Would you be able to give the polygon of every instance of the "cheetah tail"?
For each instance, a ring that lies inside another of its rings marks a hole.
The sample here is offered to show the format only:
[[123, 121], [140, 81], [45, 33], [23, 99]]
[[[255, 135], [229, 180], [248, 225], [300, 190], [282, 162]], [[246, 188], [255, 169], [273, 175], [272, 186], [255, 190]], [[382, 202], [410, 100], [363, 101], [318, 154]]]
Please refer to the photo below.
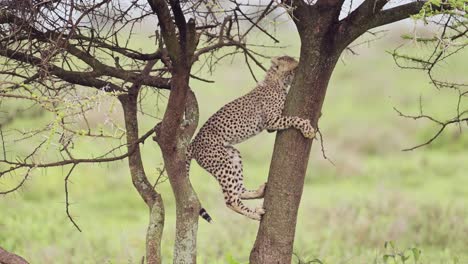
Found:
[[[192, 157], [192, 146], [190, 145], [188, 145], [186, 152], [186, 169], [187, 177], [189, 176], [190, 166], [191, 161]], [[210, 215], [208, 214], [204, 208], [201, 208], [199, 212], [200, 217], [201, 217], [205, 220], [210, 223], [212, 223], [212, 219]]]
[[201, 217], [209, 223], [212, 223], [213, 222], [211, 217], [206, 211], [204, 208], [201, 208], [199, 213], [200, 217]]

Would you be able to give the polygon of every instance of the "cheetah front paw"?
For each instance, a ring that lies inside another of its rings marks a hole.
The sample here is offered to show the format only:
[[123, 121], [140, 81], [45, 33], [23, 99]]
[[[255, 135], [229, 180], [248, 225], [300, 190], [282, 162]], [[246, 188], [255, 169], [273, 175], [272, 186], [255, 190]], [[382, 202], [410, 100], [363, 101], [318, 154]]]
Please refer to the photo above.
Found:
[[304, 120], [304, 123], [301, 130], [302, 133], [305, 138], [311, 139], [315, 138], [315, 130], [311, 124], [310, 120]]
[[257, 207], [259, 208], [256, 208], [254, 214], [251, 218], [255, 220], [260, 221], [262, 217], [265, 213], [265, 209], [261, 207]]
[[263, 198], [265, 194], [266, 184], [265, 182], [264, 184], [260, 185], [257, 191], [257, 192], [259, 196], [259, 198]]
[[257, 207], [255, 210], [256, 213], [260, 215], [261, 215], [265, 214], [265, 209], [262, 207]]

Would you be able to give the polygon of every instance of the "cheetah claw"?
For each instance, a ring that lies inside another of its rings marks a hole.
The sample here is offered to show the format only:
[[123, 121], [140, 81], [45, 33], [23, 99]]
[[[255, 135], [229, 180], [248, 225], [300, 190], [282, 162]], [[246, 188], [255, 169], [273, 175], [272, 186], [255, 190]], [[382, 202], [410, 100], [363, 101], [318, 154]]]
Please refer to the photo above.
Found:
[[257, 208], [256, 207], [255, 212], [260, 215], [266, 214], [265, 213], [265, 209], [261, 207]]
[[311, 125], [311, 121], [307, 119], [308, 120], [304, 120], [305, 122], [302, 127], [301, 130], [302, 133], [305, 138], [312, 139], [315, 137], [315, 130], [313, 126]]
[[315, 132], [313, 131], [310, 131], [303, 133], [303, 136], [306, 138], [311, 139], [315, 138]]
[[254, 214], [249, 216], [249, 218], [253, 219], [254, 220], [260, 221], [262, 217], [265, 213], [265, 209], [261, 207], [257, 207], [259, 208], [256, 208]]

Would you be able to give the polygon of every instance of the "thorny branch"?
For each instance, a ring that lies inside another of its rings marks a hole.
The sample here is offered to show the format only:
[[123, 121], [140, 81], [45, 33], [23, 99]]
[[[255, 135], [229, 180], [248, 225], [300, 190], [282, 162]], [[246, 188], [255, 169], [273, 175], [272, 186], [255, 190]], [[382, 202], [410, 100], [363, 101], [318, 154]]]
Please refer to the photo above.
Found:
[[65, 182], [65, 197], [66, 209], [66, 213], [69, 219], [73, 224], [79, 232], [83, 232], [82, 231], [74, 220], [70, 213], [69, 206], [70, 208], [69, 196], [69, 192], [68, 187], [69, 179], [73, 171], [77, 164], [73, 164], [66, 176], [64, 180]]
[[[430, 52], [423, 53], [407, 52], [401, 51], [405, 45], [400, 46], [391, 53], [395, 62], [400, 68], [425, 71], [432, 85], [440, 91], [443, 89], [455, 90], [458, 94], [454, 107], [456, 112], [454, 116], [444, 121], [439, 120], [432, 116], [424, 113], [422, 99], [420, 96], [419, 105], [419, 115], [407, 115], [395, 108], [394, 109], [400, 116], [416, 120], [424, 119], [438, 125], [439, 129], [427, 141], [412, 147], [404, 149], [404, 151], [410, 151], [430, 144], [440, 136], [447, 127], [453, 124], [458, 125], [459, 131], [462, 132], [462, 127], [468, 120], [468, 110], [465, 103], [468, 96], [468, 79], [459, 77], [457, 81], [448, 81], [448, 76], [453, 73], [441, 72], [445, 67], [446, 62], [458, 56], [468, 45], [468, 26], [465, 20], [452, 14], [442, 16], [428, 20], [427, 23], [432, 23], [440, 28], [440, 33], [430, 37], [403, 36], [403, 38], [409, 40], [411, 44], [424, 45]], [[455, 71], [452, 75], [456, 75]]]
[[[468, 111], [463, 111], [465, 112], [460, 113], [460, 115], [450, 120], [444, 121], [442, 121], [438, 120], [431, 116], [423, 114], [417, 115], [410, 115], [404, 114], [400, 111], [398, 109], [394, 108], [395, 111], [401, 116], [406, 118], [410, 118], [414, 120], [416, 120], [423, 119], [428, 120], [438, 125], [439, 129], [435, 132], [433, 136], [426, 141], [422, 143], [412, 147], [403, 149], [403, 151], [409, 151], [414, 150], [421, 147], [429, 145], [440, 136], [445, 129], [450, 125], [455, 124], [461, 124], [465, 122], [468, 122], [468, 117], [462, 117], [467, 115]], [[461, 125], [460, 128], [461, 130]]]
[[427, 38], [412, 36], [403, 36], [413, 43], [418, 43], [427, 47], [433, 51], [428, 55], [415, 56], [414, 54], [406, 54], [400, 51], [405, 45], [400, 46], [390, 53], [393, 57], [395, 62], [400, 68], [422, 70], [426, 72], [432, 83], [437, 89], [446, 88], [458, 89], [462, 87], [467, 88], [468, 84], [445, 81], [436, 76], [436, 71], [439, 65], [448, 60], [468, 46], [468, 25], [453, 15], [449, 15], [438, 20], [431, 20], [432, 23], [441, 27], [442, 29], [440, 34], [433, 37]]
[[128, 156], [132, 154], [132, 149], [138, 144], [144, 143], [145, 140], [154, 133], [154, 129], [152, 129], [147, 132], [135, 142], [131, 143], [130, 151], [120, 155], [112, 157], [92, 158], [78, 158], [66, 159], [59, 161], [44, 163], [27, 162], [28, 158], [32, 157], [38, 148], [35, 148], [32, 153], [22, 160], [12, 161], [5, 158], [0, 160], [0, 164], [10, 165], [9, 169], [0, 172], [0, 177], [7, 173], [9, 173], [22, 168], [43, 168], [58, 167], [65, 166], [70, 164], [77, 165], [83, 163], [102, 163], [118, 161], [128, 157]]

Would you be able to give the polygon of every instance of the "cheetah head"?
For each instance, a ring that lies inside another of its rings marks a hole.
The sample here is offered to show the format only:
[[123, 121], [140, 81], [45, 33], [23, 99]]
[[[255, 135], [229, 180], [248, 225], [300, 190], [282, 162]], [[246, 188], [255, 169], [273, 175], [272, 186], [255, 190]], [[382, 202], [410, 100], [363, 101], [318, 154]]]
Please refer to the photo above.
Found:
[[280, 57], [274, 57], [272, 60], [272, 65], [269, 71], [272, 71], [273, 74], [282, 81], [287, 88], [291, 83], [293, 79], [295, 71], [298, 65], [298, 61], [291, 57], [287, 56], [282, 56]]

